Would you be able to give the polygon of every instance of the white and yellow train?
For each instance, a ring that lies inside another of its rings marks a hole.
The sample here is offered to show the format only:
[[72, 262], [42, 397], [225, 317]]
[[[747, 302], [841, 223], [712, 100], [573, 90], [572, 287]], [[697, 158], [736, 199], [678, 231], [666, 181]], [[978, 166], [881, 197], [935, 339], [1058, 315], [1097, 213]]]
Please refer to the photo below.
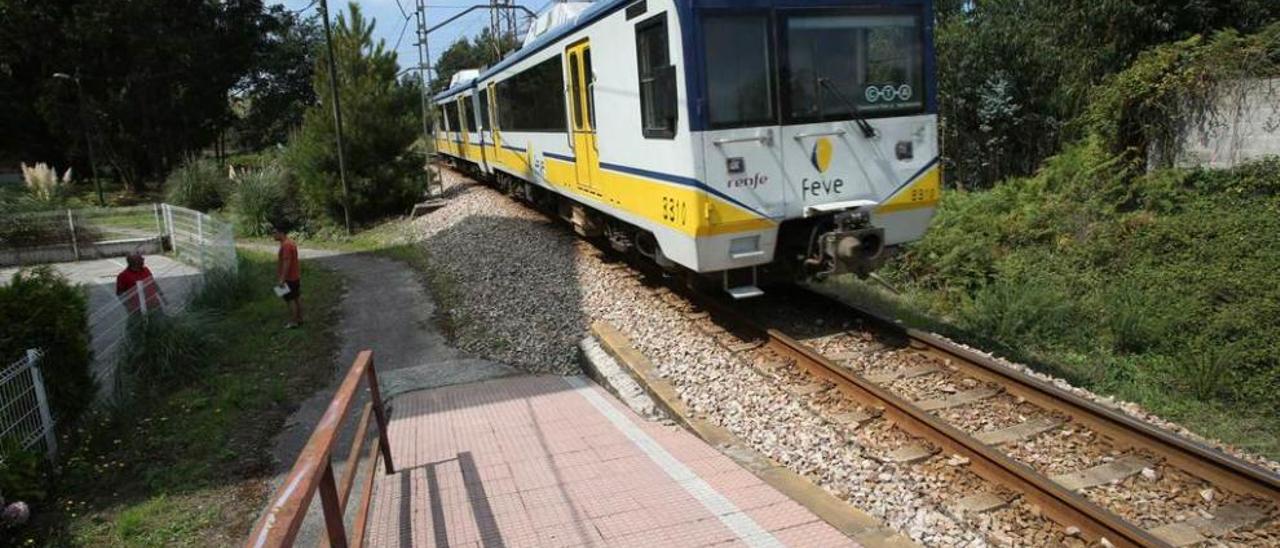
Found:
[[559, 25], [538, 24], [524, 47], [473, 78], [434, 97], [436, 149], [449, 161], [492, 180], [511, 193], [559, 213], [583, 235], [606, 237], [618, 249], [639, 251], [667, 268], [714, 276], [737, 298], [759, 295], [759, 279], [802, 278], [846, 272], [865, 274], [877, 267], [886, 249], [923, 236], [940, 196], [932, 1], [766, 0], [600, 0], [583, 6]]

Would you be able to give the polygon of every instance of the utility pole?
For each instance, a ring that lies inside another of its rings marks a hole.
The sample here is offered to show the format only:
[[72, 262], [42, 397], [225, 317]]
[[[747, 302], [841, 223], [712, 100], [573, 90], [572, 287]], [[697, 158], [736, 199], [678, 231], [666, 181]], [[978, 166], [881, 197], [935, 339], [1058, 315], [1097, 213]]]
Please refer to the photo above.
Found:
[[[433, 136], [430, 130], [429, 101], [430, 89], [428, 85], [430, 81], [431, 63], [426, 22], [426, 7], [425, 0], [415, 0], [415, 12], [417, 27], [419, 62], [423, 135], [424, 143], [428, 152], [428, 168], [424, 174], [426, 178], [426, 202], [432, 202], [438, 198], [433, 192], [433, 188], [429, 166], [434, 163], [435, 145]], [[436, 165], [436, 177], [441, 190], [440, 194], [443, 195], [443, 180], [441, 170]]]
[[94, 182], [98, 201], [100, 207], [106, 207], [105, 197], [97, 167], [93, 146], [89, 118], [78, 68], [75, 76], [60, 72], [53, 74], [53, 78], [57, 79], [73, 81], [76, 87], [80, 118], [90, 167], [91, 176]]
[[343, 129], [339, 91], [337, 81], [339, 76], [336, 63], [327, 0], [319, 0], [321, 12], [324, 22], [324, 29], [328, 52], [329, 82], [332, 98], [336, 135], [336, 142], [340, 176], [343, 193], [343, 205], [346, 233], [352, 235], [350, 208], [350, 191], [346, 176]]
[[500, 50], [504, 37], [516, 38], [516, 13], [512, 0], [489, 0], [489, 4], [491, 19], [490, 26], [491, 34], [494, 38], [495, 58], [500, 60], [505, 52]]

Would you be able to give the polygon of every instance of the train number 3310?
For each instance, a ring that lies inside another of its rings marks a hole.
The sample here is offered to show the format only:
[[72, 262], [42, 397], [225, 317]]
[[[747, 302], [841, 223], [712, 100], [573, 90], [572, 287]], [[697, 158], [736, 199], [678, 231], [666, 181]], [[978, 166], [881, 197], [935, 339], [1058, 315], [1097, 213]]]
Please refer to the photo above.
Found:
[[687, 224], [688, 216], [688, 207], [685, 201], [669, 197], [662, 197], [662, 216], [663, 220], [671, 224], [683, 226]]

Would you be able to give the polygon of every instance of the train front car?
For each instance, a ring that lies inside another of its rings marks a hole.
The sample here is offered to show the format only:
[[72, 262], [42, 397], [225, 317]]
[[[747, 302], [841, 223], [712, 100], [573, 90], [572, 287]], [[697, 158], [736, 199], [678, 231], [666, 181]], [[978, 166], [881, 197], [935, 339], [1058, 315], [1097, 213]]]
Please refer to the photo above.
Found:
[[[896, 1], [865, 3], [813, 1], [736, 2], [721, 0], [690, 0], [683, 12], [688, 109], [702, 158], [702, 178], [711, 196], [706, 236], [698, 241], [701, 271], [724, 271], [725, 288], [739, 295], [754, 293], [753, 280], [762, 274], [773, 279], [801, 279], [850, 272], [864, 276], [879, 266], [887, 248], [921, 238], [930, 222], [940, 194], [931, 2]], [[737, 210], [735, 219], [716, 227], [715, 202]]]

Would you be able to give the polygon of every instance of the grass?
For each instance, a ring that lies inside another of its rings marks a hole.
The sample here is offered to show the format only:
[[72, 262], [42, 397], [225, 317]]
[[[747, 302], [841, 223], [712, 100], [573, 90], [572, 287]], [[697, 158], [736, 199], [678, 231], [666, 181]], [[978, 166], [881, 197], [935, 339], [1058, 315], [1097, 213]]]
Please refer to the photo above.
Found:
[[199, 375], [150, 391], [121, 414], [99, 413], [78, 430], [77, 450], [66, 457], [53, 501], [37, 509], [38, 518], [30, 544], [82, 546], [238, 545], [268, 498], [268, 481], [273, 467], [270, 450], [273, 437], [300, 401], [330, 381], [335, 340], [327, 326], [334, 325], [342, 284], [336, 275], [315, 267], [307, 271], [308, 328], [284, 331], [285, 307], [269, 290], [274, 281], [274, 256], [247, 252], [241, 266], [251, 292], [209, 320], [209, 329], [220, 347], [207, 354]]
[[1094, 392], [1130, 401], [1199, 433], [1275, 459], [1280, 455], [1280, 325], [1273, 320], [1280, 312], [1280, 249], [1274, 238], [1280, 227], [1280, 161], [1267, 161], [1226, 171], [1164, 169], [1148, 173], [1130, 161], [1109, 156], [1096, 142], [1087, 141], [1068, 148], [1033, 177], [1008, 181], [989, 191], [948, 193], [928, 234], [887, 265], [883, 275], [903, 293], [898, 296], [861, 283], [841, 279], [826, 286], [848, 299], [873, 303], [889, 315], [1025, 363]]

